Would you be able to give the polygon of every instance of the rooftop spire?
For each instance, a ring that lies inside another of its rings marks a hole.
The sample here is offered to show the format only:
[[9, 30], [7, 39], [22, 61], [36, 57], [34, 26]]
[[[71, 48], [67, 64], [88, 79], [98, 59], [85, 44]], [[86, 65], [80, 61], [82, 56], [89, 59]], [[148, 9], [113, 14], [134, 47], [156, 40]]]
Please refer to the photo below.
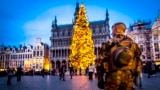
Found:
[[109, 16], [108, 9], [106, 9], [106, 21], [109, 21]]
[[57, 18], [56, 15], [54, 21], [52, 21], [52, 27], [58, 28], [57, 27]]
[[55, 15], [55, 24], [57, 24], [57, 17]]

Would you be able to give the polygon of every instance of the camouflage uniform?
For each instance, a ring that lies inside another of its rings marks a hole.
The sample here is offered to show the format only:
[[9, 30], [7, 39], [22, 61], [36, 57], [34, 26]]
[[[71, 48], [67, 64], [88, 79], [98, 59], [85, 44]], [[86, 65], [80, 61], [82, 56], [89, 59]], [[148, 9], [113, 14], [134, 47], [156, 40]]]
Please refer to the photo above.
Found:
[[[130, 38], [124, 35], [121, 35], [117, 37], [113, 37], [112, 39], [105, 43], [102, 43], [102, 46], [99, 53], [99, 58], [97, 62], [97, 67], [98, 83], [98, 87], [101, 88], [105, 88], [103, 89], [106, 90], [132, 90], [134, 82], [135, 80], [137, 84], [138, 72], [139, 72], [141, 67], [140, 63], [141, 61], [140, 57], [141, 53], [140, 49], [139, 49], [137, 44], [133, 42]], [[113, 64], [113, 59], [115, 56], [113, 54], [114, 49], [115, 51], [116, 43], [119, 42], [121, 43], [119, 44], [125, 45], [129, 45], [128, 42], [132, 42], [131, 47], [132, 52], [133, 50], [133, 57], [129, 62], [127, 66], [120, 67], [116, 67], [114, 63]], [[105, 75], [105, 83], [103, 80], [103, 75]], [[104, 83], [104, 87], [103, 86]]]

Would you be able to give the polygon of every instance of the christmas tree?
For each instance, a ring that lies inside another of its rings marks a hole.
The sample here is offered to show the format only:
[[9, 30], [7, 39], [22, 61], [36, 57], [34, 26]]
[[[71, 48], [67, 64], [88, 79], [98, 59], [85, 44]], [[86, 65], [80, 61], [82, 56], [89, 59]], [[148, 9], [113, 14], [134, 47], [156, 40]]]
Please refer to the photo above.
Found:
[[72, 42], [70, 48], [71, 52], [69, 56], [70, 62], [74, 68], [80, 69], [78, 68], [85, 69], [90, 65], [88, 64], [92, 63], [93, 65], [96, 57], [94, 54], [94, 44], [92, 38], [92, 31], [90, 29], [88, 19], [87, 21], [86, 10], [84, 4], [81, 4], [80, 7], [78, 14], [78, 16], [75, 23], [74, 28], [73, 36], [72, 37]]

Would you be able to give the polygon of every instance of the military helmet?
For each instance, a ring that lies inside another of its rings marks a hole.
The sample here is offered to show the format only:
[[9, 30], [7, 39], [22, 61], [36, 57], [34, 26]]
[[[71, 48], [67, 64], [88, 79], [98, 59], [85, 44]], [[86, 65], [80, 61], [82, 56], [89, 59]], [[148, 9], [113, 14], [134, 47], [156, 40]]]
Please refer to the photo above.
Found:
[[124, 66], [128, 65], [128, 64], [133, 57], [133, 52], [129, 49], [131, 48], [125, 47], [117, 47], [117, 48], [114, 52], [114, 58], [113, 62], [114, 60], [114, 65], [120, 68]]
[[113, 35], [118, 34], [122, 34], [123, 35], [124, 34], [126, 29], [126, 25], [122, 22], [119, 22], [115, 23], [112, 27], [112, 31], [113, 29], [112, 34]]

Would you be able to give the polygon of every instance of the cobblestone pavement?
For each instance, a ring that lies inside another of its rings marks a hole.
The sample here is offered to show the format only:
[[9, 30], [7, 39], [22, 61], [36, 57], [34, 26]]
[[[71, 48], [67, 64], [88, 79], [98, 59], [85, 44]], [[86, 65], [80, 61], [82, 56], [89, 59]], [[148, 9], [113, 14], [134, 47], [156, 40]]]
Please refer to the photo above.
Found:
[[[12, 80], [11, 85], [6, 85], [7, 77], [0, 77], [0, 90], [102, 90], [97, 87], [97, 79], [94, 78], [92, 81], [88, 80], [88, 76], [83, 76], [85, 75], [79, 76], [73, 76], [73, 79], [70, 79], [70, 76], [67, 75], [65, 81], [59, 80], [59, 77], [57, 76], [48, 75], [43, 78], [42, 76], [22, 76], [22, 78], [21, 82], [17, 82], [16, 79], [16, 77], [13, 77]], [[160, 90], [160, 73], [157, 73], [156, 76], [150, 77], [152, 78], [147, 78], [147, 74], [143, 74], [143, 80], [142, 78], [143, 84], [143, 90], [156, 90]], [[135, 88], [137, 89], [135, 90], [142, 90], [142, 89]]]

